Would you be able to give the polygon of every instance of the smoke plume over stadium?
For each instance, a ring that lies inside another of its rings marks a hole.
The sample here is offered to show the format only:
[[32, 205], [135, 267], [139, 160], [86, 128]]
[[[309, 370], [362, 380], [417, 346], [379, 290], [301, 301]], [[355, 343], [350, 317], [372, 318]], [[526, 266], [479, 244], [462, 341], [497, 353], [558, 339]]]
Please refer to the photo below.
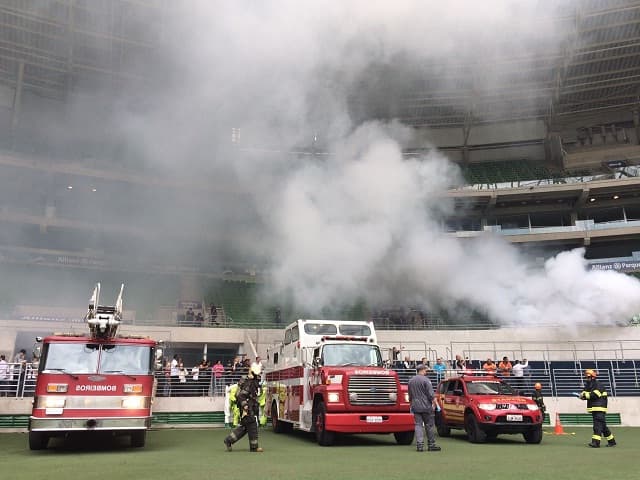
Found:
[[[162, 197], [129, 213], [125, 220], [136, 226], [152, 215], [168, 230], [177, 229], [195, 239], [213, 236], [207, 254], [222, 261], [229, 254], [267, 265], [269, 296], [292, 294], [297, 304], [311, 312], [364, 299], [371, 305], [408, 304], [456, 311], [461, 304], [503, 324], [619, 322], [640, 311], [640, 281], [620, 274], [588, 271], [581, 249], [563, 253], [540, 266], [501, 239], [488, 235], [461, 241], [443, 232], [443, 220], [454, 209], [444, 192], [460, 184], [459, 168], [435, 150], [407, 159], [402, 149], [426, 141], [414, 139], [415, 131], [391, 119], [403, 92], [422, 80], [425, 65], [432, 65], [433, 83], [462, 64], [476, 64], [474, 80], [478, 93], [488, 89], [496, 77], [491, 60], [506, 55], [517, 59], [520, 53], [550, 55], [564, 44], [561, 30], [553, 21], [540, 19], [541, 2], [475, 1], [434, 2], [414, 1], [257, 2], [253, 1], [217, 2], [176, 2], [174, 14], [162, 22], [162, 46], [146, 68], [150, 81], [143, 92], [124, 91], [105, 100], [109, 112], [96, 130], [94, 118], [102, 113], [94, 99], [73, 101], [74, 134], [95, 137], [107, 132], [112, 140], [129, 146], [150, 170], [216, 189], [215, 198], [194, 187], [195, 202], [183, 205]], [[457, 87], [442, 83], [443, 93]], [[186, 242], [182, 256], [192, 243]]]

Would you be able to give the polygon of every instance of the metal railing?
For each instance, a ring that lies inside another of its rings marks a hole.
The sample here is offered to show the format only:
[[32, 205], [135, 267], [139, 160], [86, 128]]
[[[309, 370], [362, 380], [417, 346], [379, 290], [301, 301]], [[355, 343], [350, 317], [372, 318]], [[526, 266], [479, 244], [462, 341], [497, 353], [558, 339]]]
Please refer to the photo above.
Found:
[[[209, 370], [194, 375], [191, 371], [186, 375], [170, 376], [164, 371], [154, 372], [157, 382], [156, 397], [209, 397], [224, 396], [226, 387], [238, 382], [242, 374], [234, 372], [227, 372], [218, 377]], [[534, 383], [541, 383], [543, 396], [562, 397], [572, 396], [583, 389], [583, 371], [578, 368], [542, 368], [532, 369], [522, 377], [495, 375], [509, 383], [523, 394], [528, 395], [533, 391]], [[29, 363], [25, 365], [9, 362], [6, 373], [0, 365], [0, 397], [11, 397], [18, 398], [34, 396], [37, 374], [37, 367]], [[598, 379], [611, 397], [622, 396], [640, 396], [640, 362], [634, 362], [634, 367], [617, 369], [612, 361], [610, 366], [598, 369]], [[432, 371], [427, 374], [435, 388], [442, 379], [462, 374], [463, 371], [448, 369], [441, 376]], [[393, 368], [397, 373], [401, 383], [406, 384], [416, 373], [415, 369]], [[483, 371], [473, 370], [467, 372], [473, 375], [485, 375]]]

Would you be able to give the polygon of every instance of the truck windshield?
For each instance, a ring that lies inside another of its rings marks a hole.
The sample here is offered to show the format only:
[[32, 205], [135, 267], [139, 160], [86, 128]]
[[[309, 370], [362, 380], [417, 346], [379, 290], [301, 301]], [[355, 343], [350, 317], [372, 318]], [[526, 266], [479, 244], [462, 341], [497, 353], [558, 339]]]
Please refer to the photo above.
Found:
[[364, 366], [381, 366], [381, 356], [378, 347], [374, 345], [364, 344], [336, 344], [334, 345], [325, 345], [322, 355], [323, 365], [328, 366], [345, 366], [349, 365]]
[[151, 347], [142, 345], [109, 345], [74, 343], [52, 343], [44, 345], [43, 358], [40, 367], [42, 372], [59, 372], [79, 374], [99, 373], [149, 374], [151, 362]]
[[117, 345], [103, 345], [102, 354], [100, 360], [100, 373], [150, 374], [151, 358], [151, 348], [147, 346]]

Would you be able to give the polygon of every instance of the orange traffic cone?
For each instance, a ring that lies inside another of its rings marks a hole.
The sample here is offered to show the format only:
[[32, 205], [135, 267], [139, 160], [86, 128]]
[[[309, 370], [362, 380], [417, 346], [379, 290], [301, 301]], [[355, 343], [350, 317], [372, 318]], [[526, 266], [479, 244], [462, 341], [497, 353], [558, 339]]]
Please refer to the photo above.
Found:
[[555, 435], [564, 435], [565, 433], [562, 425], [560, 420], [560, 416], [559, 413], [556, 413], [554, 432]]

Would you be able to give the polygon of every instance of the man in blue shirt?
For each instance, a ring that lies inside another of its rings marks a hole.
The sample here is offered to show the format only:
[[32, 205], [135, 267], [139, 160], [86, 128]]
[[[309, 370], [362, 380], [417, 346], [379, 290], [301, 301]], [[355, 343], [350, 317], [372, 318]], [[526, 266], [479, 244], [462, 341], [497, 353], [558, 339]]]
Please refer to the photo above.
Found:
[[436, 407], [432, 383], [426, 375], [427, 371], [426, 365], [422, 364], [417, 366], [417, 375], [411, 378], [408, 384], [408, 390], [411, 407], [411, 411], [414, 416], [417, 451], [424, 452], [424, 434], [426, 429], [428, 445], [427, 451], [439, 451], [442, 449], [435, 444], [435, 414], [434, 412]]
[[447, 366], [443, 361], [441, 357], [438, 357], [435, 364], [433, 366], [433, 370], [435, 373], [437, 382], [439, 382], [444, 378], [447, 368]]

